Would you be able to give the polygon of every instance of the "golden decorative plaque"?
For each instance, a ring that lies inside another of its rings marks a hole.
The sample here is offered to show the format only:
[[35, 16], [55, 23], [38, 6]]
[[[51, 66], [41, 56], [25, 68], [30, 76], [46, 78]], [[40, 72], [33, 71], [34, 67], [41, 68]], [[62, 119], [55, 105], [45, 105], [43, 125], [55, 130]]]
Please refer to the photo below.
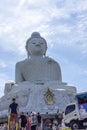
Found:
[[44, 97], [46, 104], [50, 104], [50, 105], [54, 104], [54, 95], [52, 91], [48, 88], [45, 94], [44, 93]]

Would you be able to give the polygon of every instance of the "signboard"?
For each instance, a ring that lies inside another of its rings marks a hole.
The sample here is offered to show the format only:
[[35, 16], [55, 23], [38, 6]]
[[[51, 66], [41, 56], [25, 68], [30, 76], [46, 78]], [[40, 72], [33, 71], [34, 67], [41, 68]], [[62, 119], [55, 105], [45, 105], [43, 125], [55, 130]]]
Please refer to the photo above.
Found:
[[76, 97], [78, 102], [78, 106], [79, 112], [81, 118], [87, 118], [87, 93], [79, 93], [81, 94], [77, 94]]

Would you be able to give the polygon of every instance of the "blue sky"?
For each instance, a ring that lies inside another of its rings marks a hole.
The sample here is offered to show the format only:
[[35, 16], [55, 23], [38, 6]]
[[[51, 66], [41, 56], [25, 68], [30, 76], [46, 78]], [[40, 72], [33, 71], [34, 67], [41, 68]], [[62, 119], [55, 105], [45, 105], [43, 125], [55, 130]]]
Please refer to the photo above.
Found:
[[49, 0], [13, 0], [15, 1], [9, 0], [5, 0], [0, 2], [0, 98], [4, 93], [4, 87], [6, 82], [13, 81], [15, 80], [15, 63], [26, 58], [27, 56], [25, 49], [25, 45], [26, 41], [30, 36], [32, 32], [37, 31], [41, 33], [41, 36], [45, 38], [47, 42], [48, 46], [47, 55], [52, 57], [54, 59], [59, 63], [61, 67], [62, 75], [63, 82], [67, 82], [69, 86], [70, 85], [76, 86], [78, 92], [85, 91], [86, 91], [87, 85], [87, 0], [53, 0], [55, 1]]

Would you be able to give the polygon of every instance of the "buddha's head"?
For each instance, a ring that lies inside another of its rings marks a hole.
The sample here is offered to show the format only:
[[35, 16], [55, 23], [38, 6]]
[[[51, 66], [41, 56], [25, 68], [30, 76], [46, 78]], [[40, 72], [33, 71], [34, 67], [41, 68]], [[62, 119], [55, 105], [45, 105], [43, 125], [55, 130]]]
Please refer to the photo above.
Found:
[[44, 56], [46, 54], [47, 46], [46, 40], [42, 37], [40, 35], [38, 32], [33, 32], [30, 38], [27, 40], [26, 45], [27, 46], [25, 46], [28, 53], [28, 56], [34, 56], [32, 55], [36, 56], [34, 55], [40, 55]]

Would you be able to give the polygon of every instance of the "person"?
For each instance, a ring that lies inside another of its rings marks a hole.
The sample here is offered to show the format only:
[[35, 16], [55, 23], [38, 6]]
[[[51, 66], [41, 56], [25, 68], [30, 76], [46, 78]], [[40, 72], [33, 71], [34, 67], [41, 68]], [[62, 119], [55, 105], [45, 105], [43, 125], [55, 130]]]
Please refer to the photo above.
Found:
[[9, 106], [9, 108], [8, 112], [10, 113], [10, 126], [11, 130], [14, 130], [16, 127], [16, 123], [18, 123], [18, 114], [19, 112], [18, 103], [16, 103], [16, 98], [13, 98], [12, 101], [13, 101]]
[[53, 119], [53, 123], [52, 128], [53, 130], [57, 130], [58, 128], [58, 123], [57, 119]]
[[38, 126], [38, 130], [41, 130], [41, 116], [39, 112], [37, 114], [37, 120]]
[[52, 121], [48, 118], [47, 118], [44, 123], [44, 128], [42, 129], [47, 130], [52, 130]]
[[26, 130], [31, 130], [31, 118], [29, 114], [27, 112], [27, 121]]
[[47, 48], [47, 44], [46, 40], [42, 37], [40, 35], [38, 32], [33, 32], [35, 33], [32, 33], [31, 37], [27, 40], [26, 45], [25, 47], [28, 55], [28, 58], [22, 61], [16, 63], [15, 72], [15, 79], [16, 83], [24, 82], [26, 81], [33, 82], [38, 83], [36, 82], [49, 81], [58, 81], [62, 82], [61, 70], [59, 65], [56, 61], [51, 58], [47, 56], [46, 55]]
[[31, 114], [31, 130], [36, 130], [37, 124], [37, 119], [36, 114], [37, 113], [33, 112]]
[[55, 117], [58, 123], [58, 124], [57, 128], [58, 126], [58, 130], [61, 130], [62, 123], [63, 115], [61, 114], [59, 114], [59, 108], [57, 111], [57, 115], [56, 113]]
[[21, 129], [24, 130], [25, 130], [27, 122], [27, 119], [25, 115], [24, 116], [24, 112], [23, 111], [20, 117], [21, 119]]
[[19, 130], [21, 130], [21, 116], [20, 118], [21, 112], [18, 117], [18, 126]]

